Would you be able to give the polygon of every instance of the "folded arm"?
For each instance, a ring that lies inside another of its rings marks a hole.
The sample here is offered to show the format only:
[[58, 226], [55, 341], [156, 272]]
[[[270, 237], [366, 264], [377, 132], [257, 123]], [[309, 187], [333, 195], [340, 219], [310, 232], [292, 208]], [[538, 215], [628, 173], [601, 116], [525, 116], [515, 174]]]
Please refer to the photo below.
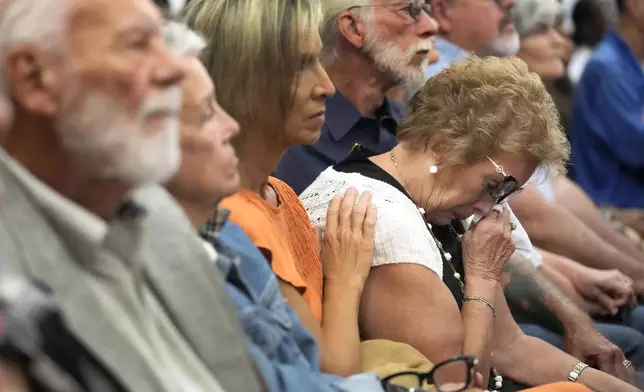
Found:
[[605, 219], [601, 215], [596, 205], [581, 188], [568, 178], [563, 177], [553, 180], [553, 187], [557, 203], [574, 215], [584, 223], [593, 231], [607, 242], [644, 264], [644, 253], [627, 237], [618, 231]]
[[533, 314], [535, 319], [539, 319], [546, 323], [548, 327], [560, 329], [562, 332], [576, 330], [583, 328], [593, 330], [592, 321], [588, 315], [556, 287], [549, 278], [544, 275], [542, 271], [536, 268], [526, 259], [516, 252], [504, 267], [507, 283], [504, 289], [508, 301], [520, 307], [522, 311]]
[[[530, 385], [542, 385], [566, 380], [571, 371], [580, 361], [540, 339], [527, 336], [520, 329], [512, 317], [502, 292], [500, 292], [496, 301], [498, 314], [494, 342], [494, 363], [501, 374], [523, 384]], [[595, 369], [587, 368], [579, 378], [579, 382], [598, 392], [638, 392], [638, 389], [614, 377]]]
[[644, 280], [644, 265], [638, 261], [606, 242], [572, 214], [561, 206], [547, 201], [535, 187], [529, 187], [515, 197], [511, 202], [512, 208], [530, 236], [535, 245], [552, 252], [563, 255], [591, 267], [602, 269], [610, 269], [617, 268], [635, 280]]

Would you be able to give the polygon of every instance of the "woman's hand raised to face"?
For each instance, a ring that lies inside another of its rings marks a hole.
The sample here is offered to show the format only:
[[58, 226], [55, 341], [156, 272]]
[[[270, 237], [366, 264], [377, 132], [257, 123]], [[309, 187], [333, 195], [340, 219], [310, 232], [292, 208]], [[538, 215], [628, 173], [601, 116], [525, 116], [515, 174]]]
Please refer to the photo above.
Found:
[[337, 194], [331, 201], [327, 212], [326, 227], [323, 234], [321, 254], [325, 284], [330, 282], [345, 284], [355, 284], [362, 288], [370, 270], [374, 251], [374, 240], [377, 210], [371, 202], [371, 194], [366, 192], [359, 196], [357, 190], [351, 188], [342, 196]]
[[511, 237], [512, 229], [512, 225], [510, 219], [511, 214], [508, 208], [504, 208], [502, 213], [494, 210], [470, 227], [468, 231], [464, 234], [462, 243], [463, 249], [463, 258], [466, 271], [466, 276], [475, 276], [493, 280], [499, 280], [502, 268], [514, 251], [515, 247]]

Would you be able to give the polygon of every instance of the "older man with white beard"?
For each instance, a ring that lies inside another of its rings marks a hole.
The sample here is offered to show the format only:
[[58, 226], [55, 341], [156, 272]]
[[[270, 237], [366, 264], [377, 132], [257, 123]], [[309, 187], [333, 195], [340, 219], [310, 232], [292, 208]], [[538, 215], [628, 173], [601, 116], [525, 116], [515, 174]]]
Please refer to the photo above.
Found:
[[[29, 288], [52, 301], [66, 328], [77, 346], [67, 346], [60, 336], [29, 346], [32, 356], [56, 343], [64, 345], [54, 352], [81, 350], [86, 355], [81, 363], [69, 364], [69, 354], [55, 363], [74, 374], [85, 390], [154, 392], [217, 391], [264, 391], [264, 387], [247, 350], [235, 312], [222, 281], [182, 210], [163, 189], [152, 184], [167, 181], [180, 165], [178, 124], [181, 101], [179, 85], [184, 73], [181, 59], [171, 52], [162, 39], [162, 16], [150, 0], [13, 0], [0, 15], [0, 96], [10, 96], [15, 116], [0, 150], [0, 180], [7, 188], [0, 214], [0, 283], [15, 282], [16, 275], [34, 284]], [[58, 320], [47, 316], [45, 330]], [[27, 341], [35, 343], [33, 335], [27, 335]]]
[[285, 154], [276, 171], [276, 176], [286, 182], [299, 194], [325, 169], [345, 158], [356, 142], [379, 153], [391, 150], [396, 143], [396, 126], [401, 117], [403, 109], [400, 104], [387, 98], [385, 94], [394, 86], [403, 86], [409, 91], [415, 91], [424, 85], [424, 71], [428, 55], [433, 47], [433, 37], [437, 32], [437, 25], [430, 16], [425, 0], [413, 0], [394, 2], [390, 0], [328, 0], [323, 2], [325, 15], [322, 30], [322, 38], [324, 46], [323, 61], [327, 72], [336, 89], [336, 95], [326, 102], [325, 121], [319, 141], [311, 146], [295, 146]]

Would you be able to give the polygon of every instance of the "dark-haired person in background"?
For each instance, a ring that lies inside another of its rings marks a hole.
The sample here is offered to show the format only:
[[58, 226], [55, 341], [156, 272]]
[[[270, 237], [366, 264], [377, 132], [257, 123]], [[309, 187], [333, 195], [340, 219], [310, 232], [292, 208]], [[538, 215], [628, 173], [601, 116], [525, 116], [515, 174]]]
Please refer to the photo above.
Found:
[[592, 54], [593, 49], [599, 44], [606, 30], [608, 22], [600, 4], [597, 0], [580, 0], [574, 7], [572, 13], [572, 19], [574, 26], [572, 33], [572, 39], [576, 46], [568, 64], [568, 76], [574, 86], [578, 83], [585, 67]]

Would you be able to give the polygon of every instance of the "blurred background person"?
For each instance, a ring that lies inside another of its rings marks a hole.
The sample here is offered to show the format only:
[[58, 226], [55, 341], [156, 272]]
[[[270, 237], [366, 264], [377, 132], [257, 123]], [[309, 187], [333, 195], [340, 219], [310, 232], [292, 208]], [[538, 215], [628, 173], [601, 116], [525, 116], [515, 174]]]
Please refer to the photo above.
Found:
[[574, 94], [572, 115], [571, 136], [572, 145], [571, 176], [587, 193], [596, 204], [625, 210], [632, 213], [632, 219], [642, 222], [644, 202], [641, 196], [644, 191], [644, 161], [642, 152], [644, 148], [644, 115], [642, 107], [644, 100], [644, 72], [641, 65], [644, 60], [644, 3], [636, 0], [616, 0], [619, 13], [619, 21], [616, 27], [608, 30], [590, 58]]
[[572, 39], [576, 47], [567, 67], [567, 73], [573, 85], [577, 85], [588, 61], [594, 49], [600, 42], [608, 26], [608, 18], [603, 10], [599, 0], [579, 0], [573, 7], [571, 18], [573, 25]]
[[482, 56], [494, 55], [499, 56], [510, 56], [516, 54], [519, 48], [519, 37], [515, 30], [509, 10], [514, 6], [514, 0], [485, 1], [473, 0], [461, 0], [457, 1], [445, 0], [430, 0], [432, 15], [436, 20], [439, 26], [439, 35], [436, 41], [436, 48], [439, 53], [439, 61], [426, 67], [426, 74], [428, 78], [436, 74], [453, 62], [467, 57], [471, 54]]

